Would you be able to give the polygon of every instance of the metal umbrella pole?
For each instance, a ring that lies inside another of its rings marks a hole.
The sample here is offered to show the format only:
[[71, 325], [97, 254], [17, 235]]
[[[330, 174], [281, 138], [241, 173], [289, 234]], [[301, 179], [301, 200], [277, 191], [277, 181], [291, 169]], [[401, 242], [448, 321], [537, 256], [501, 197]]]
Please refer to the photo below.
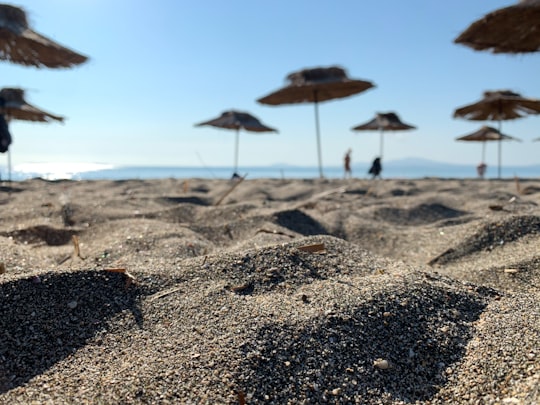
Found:
[[235, 144], [234, 171], [233, 173], [235, 174], [237, 173], [238, 165], [239, 146], [239, 127], [236, 131], [235, 140]]
[[323, 173], [322, 164], [322, 157], [321, 144], [320, 133], [319, 116], [318, 107], [317, 90], [314, 90], [314, 104], [315, 112], [316, 132], [317, 142], [318, 162], [320, 179], [324, 177]]
[[380, 130], [380, 153], [379, 157], [381, 158], [382, 161], [383, 154], [384, 136], [384, 130], [382, 127]]

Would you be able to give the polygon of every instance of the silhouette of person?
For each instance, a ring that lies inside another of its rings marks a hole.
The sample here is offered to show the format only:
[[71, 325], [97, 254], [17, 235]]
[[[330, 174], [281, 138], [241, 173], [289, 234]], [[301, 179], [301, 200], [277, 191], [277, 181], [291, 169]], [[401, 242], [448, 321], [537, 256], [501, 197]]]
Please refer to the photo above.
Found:
[[12, 142], [11, 135], [9, 131], [8, 124], [5, 118], [4, 113], [5, 100], [0, 97], [0, 153], [4, 153], [7, 152], [9, 147]]
[[376, 158], [375, 158], [370, 169], [368, 173], [371, 174], [373, 179], [377, 177], [381, 178], [380, 173], [382, 172], [382, 168], [381, 159], [382, 158], [378, 157]]
[[481, 162], [477, 167], [477, 173], [479, 177], [483, 179], [487, 168], [487, 165], [483, 162]]
[[351, 163], [351, 156], [352, 150], [350, 149], [349, 148], [344, 157], [344, 178], [351, 178], [352, 176]]

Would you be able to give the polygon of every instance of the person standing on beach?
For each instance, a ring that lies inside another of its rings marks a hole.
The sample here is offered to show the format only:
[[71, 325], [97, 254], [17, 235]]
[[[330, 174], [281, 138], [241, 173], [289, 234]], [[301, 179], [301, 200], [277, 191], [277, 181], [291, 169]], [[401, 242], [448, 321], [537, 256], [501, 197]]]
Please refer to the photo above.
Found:
[[477, 167], [477, 173], [479, 177], [479, 178], [483, 179], [484, 178], [487, 167], [487, 165], [483, 162], [481, 162]]
[[5, 101], [4, 99], [0, 97], [0, 153], [7, 153], [8, 149], [12, 142], [11, 134], [10, 134], [7, 121], [4, 115], [4, 111]]
[[[9, 147], [12, 143], [12, 139], [11, 135], [9, 131], [8, 123], [5, 116], [4, 117], [4, 112], [5, 100], [0, 97], [0, 153], [4, 153], [8, 152]], [[9, 162], [9, 156], [7, 161]]]
[[375, 158], [370, 169], [368, 173], [372, 175], [372, 179], [374, 179], [377, 177], [381, 178], [380, 173], [382, 172], [382, 168], [381, 159], [382, 158], [379, 157]]
[[351, 160], [351, 156], [352, 150], [350, 149], [348, 149], [344, 157], [344, 178], [352, 178]]

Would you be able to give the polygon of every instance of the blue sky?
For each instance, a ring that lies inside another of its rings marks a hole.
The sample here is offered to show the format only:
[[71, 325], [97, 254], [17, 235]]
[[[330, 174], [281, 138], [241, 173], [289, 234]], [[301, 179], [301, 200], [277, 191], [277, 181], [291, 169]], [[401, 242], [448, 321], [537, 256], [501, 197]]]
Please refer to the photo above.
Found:
[[[378, 132], [353, 132], [350, 128], [371, 119], [376, 112], [396, 111], [403, 121], [418, 126], [418, 130], [385, 135], [385, 160], [418, 157], [453, 163], [478, 164], [481, 154], [481, 144], [456, 142], [455, 138], [477, 130], [484, 123], [451, 118], [456, 108], [479, 100], [485, 90], [510, 89], [526, 97], [540, 98], [540, 55], [494, 55], [453, 44], [453, 39], [472, 22], [494, 9], [513, 4], [510, 0], [475, 1], [393, 0], [342, 0], [338, 1], [302, 0], [246, 1], [162, 0], [149, 1], [129, 0], [22, 0], [12, 4], [25, 8], [34, 30], [91, 58], [86, 64], [69, 70], [36, 69], [2, 62], [2, 86], [25, 88], [28, 102], [67, 118], [64, 124], [11, 123], [13, 165], [29, 162], [100, 162], [125, 165], [233, 166], [234, 132], [210, 127], [194, 127], [195, 123], [210, 119], [231, 108], [252, 113], [266, 124], [279, 129], [279, 135], [256, 135], [240, 132], [239, 166], [281, 163], [317, 166], [317, 158], [313, 104], [265, 106], [255, 100], [285, 85], [286, 74], [303, 68], [338, 65], [346, 69], [350, 77], [372, 81], [377, 87], [355, 96], [319, 104], [324, 166], [341, 165], [345, 150], [352, 148], [353, 163], [370, 161], [379, 153]], [[503, 165], [540, 164], [540, 143], [531, 140], [540, 136], [540, 115], [502, 123], [503, 132], [522, 139], [522, 143], [508, 142], [503, 145]], [[487, 145], [487, 164], [497, 165], [496, 144]]]

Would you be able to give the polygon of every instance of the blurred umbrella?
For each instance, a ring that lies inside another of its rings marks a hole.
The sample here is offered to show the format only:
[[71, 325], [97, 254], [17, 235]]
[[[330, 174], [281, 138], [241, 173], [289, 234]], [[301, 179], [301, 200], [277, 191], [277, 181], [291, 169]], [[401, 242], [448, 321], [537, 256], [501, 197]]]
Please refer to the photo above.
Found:
[[[507, 90], [489, 91], [484, 92], [484, 97], [479, 101], [475, 103], [456, 109], [454, 113], [454, 118], [462, 118], [470, 120], [484, 121], [489, 120], [494, 121], [498, 121], [498, 126], [497, 130], [501, 132], [501, 121], [522, 118], [528, 115], [536, 114], [540, 114], [540, 100], [525, 98], [518, 94]], [[501, 178], [501, 143], [502, 139], [499, 139], [498, 177]]]
[[[11, 120], [17, 120], [39, 122], [49, 122], [56, 121], [63, 122], [64, 118], [60, 116], [54, 115], [38, 108], [28, 103], [24, 98], [24, 90], [19, 88], [2, 88], [0, 91], [0, 109], [1, 115], [0, 124], [2, 128], [2, 133], [10, 138], [7, 122]], [[11, 182], [11, 155], [9, 145], [11, 142], [11, 138], [3, 151], [7, 151], [8, 157], [8, 169], [9, 179]]]
[[396, 131], [416, 129], [416, 127], [402, 122], [397, 114], [393, 112], [386, 113], [376, 113], [376, 116], [370, 121], [352, 128], [352, 130], [359, 131], [380, 130], [380, 152], [379, 156], [382, 160], [383, 154], [383, 143], [384, 131]]
[[51, 122], [52, 120], [63, 122], [64, 118], [42, 110], [28, 103], [24, 98], [24, 90], [20, 88], [2, 88], [0, 91], [0, 98], [4, 103], [3, 112], [6, 118], [19, 120], [43, 122]]
[[536, 52], [540, 50], [540, 0], [521, 0], [518, 4], [496, 10], [486, 15], [473, 23], [462, 33], [456, 38], [454, 42], [470, 47], [476, 50], [490, 50], [495, 53], [521, 53]]
[[22, 9], [10, 5], [0, 4], [0, 59], [23, 65], [29, 66], [55, 68], [65, 68], [84, 63], [87, 59], [87, 57], [65, 47], [37, 33], [30, 28], [25, 13]]
[[323, 177], [320, 134], [318, 110], [318, 103], [330, 100], [348, 97], [355, 94], [360, 93], [375, 86], [370, 82], [361, 80], [357, 80], [348, 78], [345, 70], [339, 67], [334, 66], [325, 68], [321, 67], [317, 68], [306, 69], [291, 73], [287, 77], [288, 85], [272, 93], [257, 100], [261, 104], [276, 105], [306, 103], [314, 103], [319, 171], [321, 177]]
[[485, 164], [485, 152], [486, 142], [493, 141], [513, 140], [521, 142], [521, 140], [517, 138], [507, 135], [503, 134], [498, 130], [492, 127], [487, 126], [483, 126], [479, 130], [467, 135], [456, 138], [456, 140], [460, 141], [477, 142], [482, 142], [482, 157], [481, 162]]
[[231, 110], [222, 113], [220, 117], [197, 124], [195, 126], [213, 126], [219, 128], [236, 130], [234, 163], [234, 174], [237, 174], [238, 163], [239, 133], [240, 129], [252, 132], [278, 132], [274, 129], [263, 125], [259, 120], [249, 113]]

